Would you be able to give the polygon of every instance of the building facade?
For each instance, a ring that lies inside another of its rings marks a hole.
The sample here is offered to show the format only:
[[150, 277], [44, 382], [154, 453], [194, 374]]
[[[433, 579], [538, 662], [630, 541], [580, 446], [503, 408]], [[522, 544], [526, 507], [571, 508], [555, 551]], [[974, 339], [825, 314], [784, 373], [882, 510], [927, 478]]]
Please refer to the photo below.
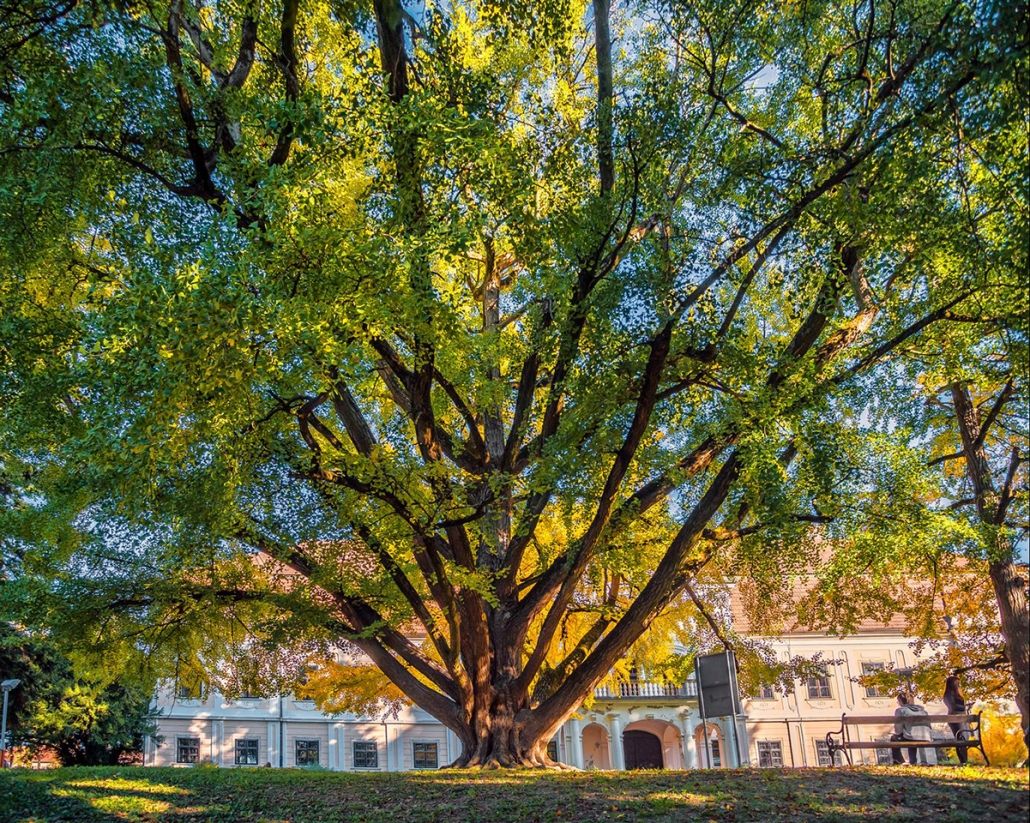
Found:
[[[323, 715], [311, 701], [291, 697], [225, 699], [215, 691], [199, 698], [183, 697], [170, 687], [159, 690], [154, 703], [161, 712], [156, 735], [145, 740], [145, 765], [175, 766], [206, 762], [221, 766], [315, 767], [334, 770], [392, 771], [437, 768], [453, 761], [461, 751], [456, 736], [423, 710], [410, 706], [393, 715], [374, 717], [349, 714]], [[549, 745], [553, 758], [584, 769], [664, 768], [693, 768], [711, 761], [716, 765], [732, 765], [737, 761], [731, 754], [728, 760], [723, 740], [733, 740], [729, 720], [707, 721], [710, 755], [703, 750], [703, 737], [695, 732], [701, 725], [694, 685], [673, 686], [634, 679], [614, 689], [599, 689], [593, 702], [564, 724]], [[746, 735], [741, 717], [739, 734]]]
[[[884, 667], [907, 668], [918, 662], [900, 626], [866, 626], [850, 637], [836, 637], [801, 631], [762, 638], [782, 661], [798, 656], [828, 661], [823, 675], [796, 682], [790, 695], [770, 687], [743, 701], [740, 717], [701, 720], [695, 683], [672, 685], [635, 677], [614, 687], [597, 690], [593, 700], [564, 724], [549, 745], [553, 758], [582, 769], [683, 768], [715, 768], [741, 765], [799, 767], [831, 765], [825, 743], [826, 732], [839, 730], [841, 714], [893, 715], [895, 696], [858, 685], [855, 678]], [[438, 768], [454, 761], [461, 749], [456, 736], [428, 714], [413, 706], [383, 717], [322, 714], [312, 702], [291, 697], [226, 699], [215, 692], [193, 699], [169, 687], [158, 692], [155, 706], [161, 710], [156, 736], [146, 740], [144, 758], [147, 765], [188, 765], [206, 761], [224, 767], [314, 767], [335, 770], [391, 771]], [[855, 753], [867, 763], [890, 762], [889, 747]], [[886, 740], [893, 729], [888, 725], [861, 729], [870, 740]], [[930, 713], [944, 713], [943, 703], [927, 704]]]
[[[752, 765], [798, 767], [831, 765], [825, 742], [827, 732], [840, 730], [841, 715], [892, 716], [897, 706], [895, 695], [860, 685], [855, 679], [884, 668], [907, 669], [918, 663], [908, 640], [900, 632], [882, 628], [843, 638], [800, 633], [769, 639], [771, 645], [784, 660], [797, 656], [828, 661], [823, 675], [795, 682], [792, 695], [767, 686], [759, 695], [743, 700]], [[853, 752], [855, 763], [890, 763], [889, 747]], [[861, 735], [869, 741], [888, 740], [893, 728], [891, 724], [861, 727]], [[947, 714], [941, 701], [928, 701], [925, 705], [930, 714]]]

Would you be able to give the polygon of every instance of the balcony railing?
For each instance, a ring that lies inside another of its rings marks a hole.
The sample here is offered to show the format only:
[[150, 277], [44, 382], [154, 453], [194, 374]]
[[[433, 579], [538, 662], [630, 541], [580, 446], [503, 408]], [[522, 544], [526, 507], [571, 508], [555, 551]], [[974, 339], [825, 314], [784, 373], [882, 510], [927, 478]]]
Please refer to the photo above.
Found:
[[697, 698], [696, 683], [692, 680], [679, 684], [637, 680], [633, 680], [599, 688], [595, 690], [595, 698], [603, 699], [672, 698]]

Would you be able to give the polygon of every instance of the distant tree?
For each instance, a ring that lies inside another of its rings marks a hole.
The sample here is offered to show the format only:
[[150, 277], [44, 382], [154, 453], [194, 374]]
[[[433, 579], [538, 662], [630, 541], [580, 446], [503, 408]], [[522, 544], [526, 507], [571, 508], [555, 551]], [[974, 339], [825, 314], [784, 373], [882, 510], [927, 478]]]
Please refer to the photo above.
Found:
[[117, 683], [102, 686], [74, 683], [65, 687], [56, 702], [40, 700], [28, 705], [28, 714], [20, 731], [20, 742], [30, 748], [47, 748], [55, 751], [62, 765], [115, 765], [127, 758], [142, 756], [144, 737], [156, 731], [155, 714], [150, 710], [151, 694], [142, 690], [127, 688]]
[[55, 752], [62, 765], [115, 765], [125, 756], [142, 753], [144, 736], [155, 731], [154, 715], [150, 708], [151, 691], [143, 686], [76, 678], [72, 664], [52, 643], [0, 624], [0, 672], [21, 679], [23, 683], [11, 693], [10, 719], [11, 741], [14, 746], [23, 746], [31, 750], [45, 748]]
[[28, 714], [30, 705], [37, 701], [56, 702], [64, 686], [71, 681], [70, 664], [52, 645], [13, 629], [5, 623], [0, 622], [0, 673], [4, 679], [13, 678], [20, 680], [20, 686], [9, 693], [8, 729], [16, 740]]
[[[927, 340], [958, 360], [972, 350], [957, 330], [985, 293], [1017, 307], [1026, 248], [1025, 10], [1022, 3], [924, 0], [864, 4], [735, 2], [458, 2], [409, 7], [396, 0], [329, 2], [20, 3], [0, 28], [0, 459], [12, 489], [1, 536], [7, 595], [57, 632], [147, 649], [155, 666], [210, 661], [246, 637], [354, 644], [401, 692], [452, 729], [462, 743], [457, 765], [549, 764], [545, 741], [614, 669], [668, 641], [677, 608], [693, 604], [688, 587], [725, 554], [748, 579], [766, 580], [810, 565], [819, 554], [804, 537], [814, 522], [855, 548], [884, 555], [924, 525], [928, 476], [909, 459], [920, 429], [910, 370]], [[995, 236], [970, 230], [969, 192], [985, 203]], [[976, 177], [955, 173], [955, 144], [983, 159]]]

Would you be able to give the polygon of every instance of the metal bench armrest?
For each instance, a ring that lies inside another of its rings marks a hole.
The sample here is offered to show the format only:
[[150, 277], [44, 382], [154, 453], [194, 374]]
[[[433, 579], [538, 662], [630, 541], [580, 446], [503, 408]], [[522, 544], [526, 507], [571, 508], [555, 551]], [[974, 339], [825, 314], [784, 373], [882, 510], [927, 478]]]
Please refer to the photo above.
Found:
[[[827, 733], [825, 737], [828, 755], [832, 765], [836, 763], [835, 754], [842, 751], [847, 759], [849, 765], [853, 765], [851, 756], [848, 745], [850, 737], [848, 729], [847, 718], [847, 714], [842, 714], [841, 719], [841, 727], [839, 731], [835, 732], [831, 731]], [[839, 738], [835, 740], [835, 735]]]

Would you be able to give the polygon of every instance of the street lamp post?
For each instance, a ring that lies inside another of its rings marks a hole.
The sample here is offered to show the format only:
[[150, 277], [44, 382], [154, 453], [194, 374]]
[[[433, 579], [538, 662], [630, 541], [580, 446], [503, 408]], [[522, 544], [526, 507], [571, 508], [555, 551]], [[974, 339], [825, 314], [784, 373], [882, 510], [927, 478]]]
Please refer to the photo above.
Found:
[[9, 695], [10, 691], [20, 685], [21, 681], [13, 678], [1, 681], [0, 686], [3, 692], [3, 697], [2, 720], [0, 720], [0, 768], [7, 766], [7, 719]]

